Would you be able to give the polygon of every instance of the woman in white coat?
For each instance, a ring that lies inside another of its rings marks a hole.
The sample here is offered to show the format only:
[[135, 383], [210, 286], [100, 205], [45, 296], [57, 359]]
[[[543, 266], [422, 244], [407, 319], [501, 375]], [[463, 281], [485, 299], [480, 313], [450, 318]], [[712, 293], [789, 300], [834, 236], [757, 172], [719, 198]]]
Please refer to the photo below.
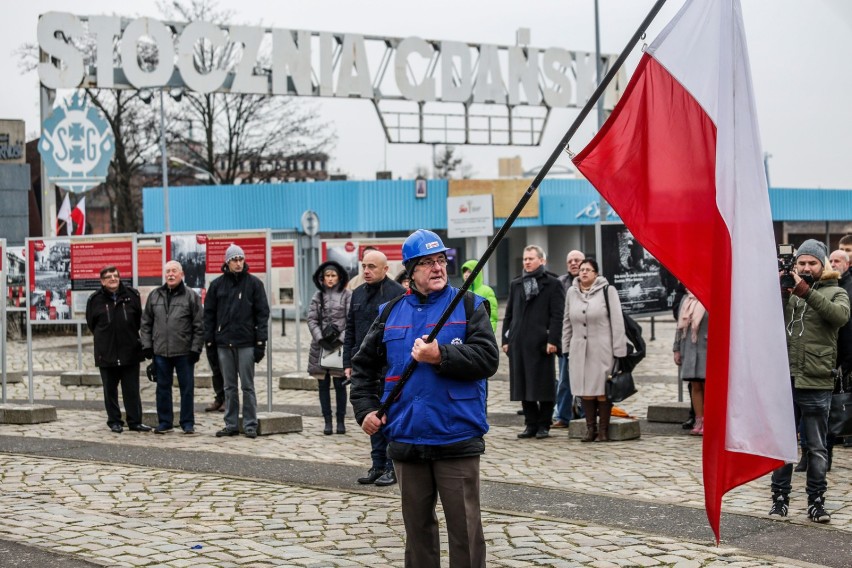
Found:
[[[567, 291], [563, 322], [562, 351], [568, 354], [569, 374], [572, 393], [581, 397], [587, 424], [587, 432], [582, 442], [609, 441], [608, 434], [612, 405], [605, 397], [605, 381], [612, 369], [615, 358], [627, 356], [627, 346], [621, 306], [617, 291], [608, 285], [606, 278], [600, 276], [597, 261], [587, 258], [581, 263], [579, 273]], [[604, 293], [608, 293], [610, 309], [608, 314]]]

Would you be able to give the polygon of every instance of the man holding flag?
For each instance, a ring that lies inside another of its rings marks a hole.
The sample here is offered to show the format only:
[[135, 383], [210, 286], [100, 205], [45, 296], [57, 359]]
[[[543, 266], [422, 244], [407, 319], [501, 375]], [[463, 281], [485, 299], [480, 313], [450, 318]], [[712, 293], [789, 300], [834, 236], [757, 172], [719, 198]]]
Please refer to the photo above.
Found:
[[[706, 306], [710, 314], [706, 402], [703, 463], [707, 514], [718, 541], [722, 496], [729, 490], [796, 460], [796, 438], [785, 344], [783, 315], [778, 305], [778, 281], [774, 237], [743, 24], [739, 0], [689, 0], [647, 49], [615, 110], [589, 145], [574, 158], [574, 163], [616, 211], [635, 237]], [[706, 245], [696, 249], [694, 242]]]

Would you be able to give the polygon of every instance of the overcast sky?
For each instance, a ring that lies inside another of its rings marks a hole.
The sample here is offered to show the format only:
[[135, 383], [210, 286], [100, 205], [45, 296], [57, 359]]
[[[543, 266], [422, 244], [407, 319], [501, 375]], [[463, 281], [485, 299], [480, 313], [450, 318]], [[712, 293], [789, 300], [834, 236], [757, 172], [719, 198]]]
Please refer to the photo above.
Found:
[[[852, 189], [852, 169], [850, 165], [852, 121], [852, 73], [848, 70], [852, 54], [852, 3], [847, 0], [742, 0], [764, 150], [769, 153], [770, 182], [773, 187], [812, 187]], [[531, 28], [531, 45], [539, 48], [562, 47], [571, 50], [594, 50], [594, 0], [530, 0], [513, 2], [472, 0], [434, 0], [430, 2], [325, 0], [298, 1], [220, 0], [219, 7], [233, 11], [233, 22], [314, 31], [347, 32], [397, 37], [418, 36], [430, 39], [513, 45], [517, 28]], [[35, 42], [38, 14], [50, 11], [65, 11], [80, 15], [110, 14], [161, 17], [155, 0], [124, 2], [95, 0], [31, 0], [6, 11], [0, 21], [1, 70], [6, 79], [0, 93], [0, 118], [25, 119], [28, 134], [38, 132], [38, 74], [21, 74], [12, 52], [23, 42]], [[395, 177], [410, 177], [417, 166], [431, 164], [431, 145], [387, 145], [371, 102], [364, 100], [338, 100], [307, 98], [335, 128], [337, 135], [331, 167], [358, 179], [373, 179], [376, 170], [391, 169]], [[479, 178], [496, 177], [498, 157], [520, 155], [526, 170], [542, 165], [576, 115], [575, 109], [552, 112], [541, 147], [504, 147], [460, 146], [458, 151]], [[619, 53], [654, 2], [650, 0], [600, 0], [602, 52]], [[649, 42], [682, 4], [682, 0], [670, 0], [648, 33]], [[570, 147], [580, 149], [590, 138], [596, 125], [593, 114]], [[631, 73], [640, 55], [637, 49], [627, 64]]]

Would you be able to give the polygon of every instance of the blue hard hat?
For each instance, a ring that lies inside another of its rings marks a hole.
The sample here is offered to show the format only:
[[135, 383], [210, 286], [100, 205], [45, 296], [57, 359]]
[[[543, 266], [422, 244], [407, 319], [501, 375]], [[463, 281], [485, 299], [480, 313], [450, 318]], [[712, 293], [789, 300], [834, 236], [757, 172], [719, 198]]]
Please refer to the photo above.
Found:
[[407, 265], [410, 260], [449, 250], [444, 245], [440, 237], [435, 233], [431, 231], [422, 229], [418, 229], [407, 238], [402, 247], [403, 263]]

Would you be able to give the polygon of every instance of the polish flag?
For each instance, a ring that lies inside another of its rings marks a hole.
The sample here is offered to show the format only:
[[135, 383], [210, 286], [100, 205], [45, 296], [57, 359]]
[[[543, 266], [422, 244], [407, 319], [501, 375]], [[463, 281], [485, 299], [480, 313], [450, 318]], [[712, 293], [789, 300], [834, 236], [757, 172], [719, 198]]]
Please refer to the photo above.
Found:
[[56, 233], [59, 234], [60, 226], [60, 221], [64, 221], [67, 235], [72, 235], [71, 220], [71, 208], [70, 204], [69, 193], [66, 193], [63, 202], [59, 211], [57, 214]]
[[76, 226], [74, 232], [75, 235], [84, 235], [85, 233], [86, 216], [85, 203], [85, 197], [83, 197], [77, 204], [75, 208], [71, 212], [71, 218]]
[[776, 260], [776, 251], [744, 30], [739, 0], [689, 0], [646, 51], [619, 104], [592, 141], [573, 161], [619, 215], [635, 237], [700, 299], [710, 312], [703, 449], [703, 471], [707, 514], [718, 543], [722, 496], [728, 491], [797, 459], [791, 388]]

